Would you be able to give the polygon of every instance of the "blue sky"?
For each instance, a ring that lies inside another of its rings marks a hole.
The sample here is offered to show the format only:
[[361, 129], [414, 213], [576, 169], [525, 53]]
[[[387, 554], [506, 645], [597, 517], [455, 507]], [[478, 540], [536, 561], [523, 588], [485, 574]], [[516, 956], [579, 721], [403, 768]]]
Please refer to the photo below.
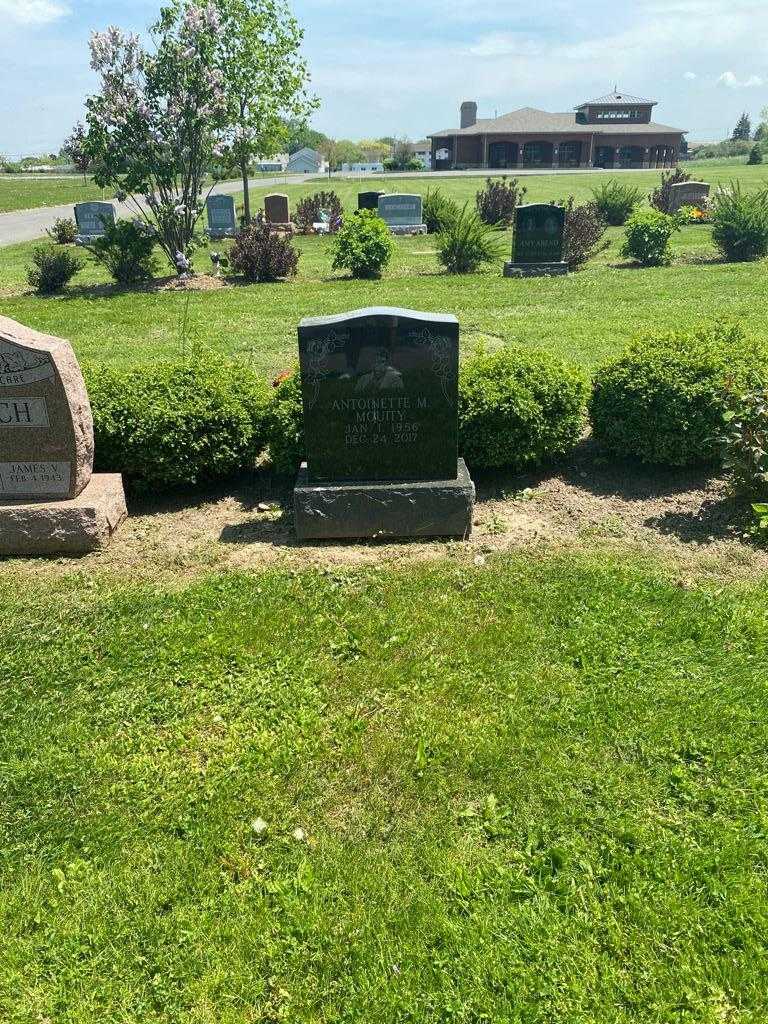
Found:
[[[655, 119], [690, 131], [690, 139], [724, 138], [744, 108], [755, 117], [768, 103], [768, 0], [640, 0], [619, 4], [612, 0], [550, 0], [514, 5], [487, 0], [294, 0], [294, 11], [306, 30], [305, 51], [322, 105], [314, 120], [315, 127], [339, 138], [405, 134], [413, 139], [457, 123], [460, 101], [477, 99], [482, 117], [528, 105], [561, 111], [610, 89], [616, 81], [622, 90], [660, 100]], [[94, 85], [88, 66], [88, 31], [112, 24], [139, 31], [155, 18], [161, 0], [0, 0], [0, 151], [15, 156], [56, 150], [83, 110], [83, 100]]]

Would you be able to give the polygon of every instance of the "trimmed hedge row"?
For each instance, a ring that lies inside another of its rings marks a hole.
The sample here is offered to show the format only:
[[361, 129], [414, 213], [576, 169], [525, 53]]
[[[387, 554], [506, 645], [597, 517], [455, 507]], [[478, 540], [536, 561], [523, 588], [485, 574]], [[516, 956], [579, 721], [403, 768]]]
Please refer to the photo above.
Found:
[[[731, 394], [768, 386], [768, 348], [748, 340], [740, 328], [717, 325], [688, 334], [670, 333], [633, 343], [622, 355], [598, 369], [591, 388], [579, 372], [549, 354], [510, 347], [491, 354], [480, 352], [461, 363], [459, 386], [459, 447], [471, 470], [494, 469], [524, 470], [569, 455], [583, 435], [589, 409], [594, 438], [609, 455], [676, 467], [716, 461], [721, 451], [724, 415]], [[133, 490], [180, 487], [226, 478], [254, 466], [258, 457], [267, 452], [276, 473], [294, 474], [305, 451], [299, 374], [284, 374], [272, 388], [246, 365], [205, 357], [195, 364], [157, 363], [126, 370], [84, 366], [94, 414], [98, 471], [122, 472]]]
[[[133, 490], [186, 486], [229, 477], [253, 466], [260, 455], [267, 449], [273, 469], [280, 474], [294, 474], [303, 456], [304, 442], [299, 374], [286, 375], [271, 388], [244, 365], [207, 358], [195, 364], [159, 363], [128, 369], [83, 367], [94, 413], [98, 471], [122, 473]], [[508, 348], [493, 355], [479, 354], [463, 363], [460, 378], [460, 448], [472, 468], [524, 468], [564, 455], [575, 446], [583, 432], [588, 385], [577, 373], [550, 356]]]

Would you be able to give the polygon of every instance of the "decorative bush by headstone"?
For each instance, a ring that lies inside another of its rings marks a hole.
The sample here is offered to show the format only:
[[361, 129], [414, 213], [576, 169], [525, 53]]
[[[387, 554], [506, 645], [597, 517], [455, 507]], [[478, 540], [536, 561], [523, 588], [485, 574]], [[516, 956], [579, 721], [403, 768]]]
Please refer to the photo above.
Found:
[[360, 310], [337, 316], [305, 319], [299, 326], [299, 348], [307, 462], [301, 472], [295, 495], [296, 527], [300, 537], [327, 537], [465, 535], [470, 531], [474, 491], [463, 463], [458, 458], [458, 369], [459, 327], [455, 317], [384, 307]]

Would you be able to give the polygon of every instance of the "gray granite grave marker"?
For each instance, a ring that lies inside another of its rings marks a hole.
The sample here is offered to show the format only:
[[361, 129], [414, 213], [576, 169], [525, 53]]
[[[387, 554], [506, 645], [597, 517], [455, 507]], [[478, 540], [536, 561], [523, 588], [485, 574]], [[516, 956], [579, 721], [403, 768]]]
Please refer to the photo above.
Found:
[[470, 530], [474, 490], [462, 460], [458, 460], [458, 371], [459, 327], [455, 317], [381, 306], [340, 315], [302, 320], [298, 332], [307, 463], [303, 466], [295, 494], [296, 531], [301, 538], [328, 537], [467, 535]]
[[512, 261], [505, 264], [504, 276], [537, 276], [567, 273], [568, 265], [563, 260], [564, 251], [565, 211], [563, 207], [550, 204], [528, 204], [516, 207]]
[[707, 205], [711, 188], [710, 182], [684, 181], [670, 186], [669, 212], [674, 213], [684, 206], [691, 206], [699, 209]]
[[386, 222], [392, 234], [417, 234], [426, 233], [426, 227], [423, 223], [423, 203], [422, 196], [417, 194], [380, 195], [378, 202], [378, 215]]
[[115, 220], [114, 208], [111, 203], [103, 202], [87, 202], [74, 205], [74, 209], [77, 228], [76, 244], [81, 245], [90, 243], [96, 238], [103, 236], [105, 232], [105, 225], [114, 224]]
[[220, 239], [230, 237], [234, 237], [237, 232], [237, 226], [234, 199], [229, 195], [209, 195], [206, 201], [208, 224], [207, 234], [214, 239]]

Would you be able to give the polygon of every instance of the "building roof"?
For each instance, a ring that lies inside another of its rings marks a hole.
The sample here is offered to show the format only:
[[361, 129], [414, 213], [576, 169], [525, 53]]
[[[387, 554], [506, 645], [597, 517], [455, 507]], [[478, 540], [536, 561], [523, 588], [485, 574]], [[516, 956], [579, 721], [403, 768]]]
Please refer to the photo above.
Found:
[[587, 101], [574, 109], [579, 110], [589, 106], [623, 106], [629, 104], [652, 106], [656, 105], [657, 101], [646, 99], [625, 93], [615, 92]]
[[646, 123], [611, 121], [604, 124], [588, 124], [578, 121], [575, 112], [553, 113], [529, 107], [525, 107], [496, 118], [478, 119], [475, 124], [463, 129], [450, 128], [432, 134], [430, 138], [461, 136], [474, 136], [488, 134], [560, 134], [564, 132], [605, 134], [606, 135], [634, 135], [667, 133], [680, 134], [683, 130], [656, 123]]

